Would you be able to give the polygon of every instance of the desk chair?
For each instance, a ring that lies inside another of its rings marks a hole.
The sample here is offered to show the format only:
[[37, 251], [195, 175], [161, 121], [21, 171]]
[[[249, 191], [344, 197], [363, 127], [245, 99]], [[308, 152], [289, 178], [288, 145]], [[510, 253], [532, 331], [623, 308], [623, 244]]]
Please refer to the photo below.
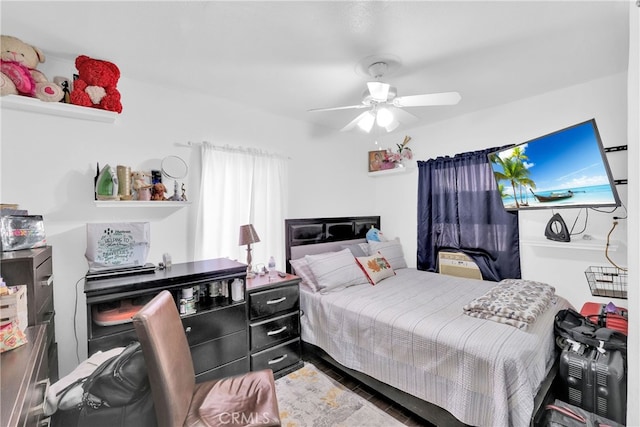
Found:
[[191, 427], [280, 426], [280, 421], [273, 374], [271, 370], [264, 370], [217, 380], [212, 380], [196, 384], [192, 359], [185, 334], [176, 305], [170, 292], [165, 290], [157, 295], [133, 317], [133, 323], [142, 348], [148, 372], [157, 420], [159, 427], [172, 427], [187, 426]]

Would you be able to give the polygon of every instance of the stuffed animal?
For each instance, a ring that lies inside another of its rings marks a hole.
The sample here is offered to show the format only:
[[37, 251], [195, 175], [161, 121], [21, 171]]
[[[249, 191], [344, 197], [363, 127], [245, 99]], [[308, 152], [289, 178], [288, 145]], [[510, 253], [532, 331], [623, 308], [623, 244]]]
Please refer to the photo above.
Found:
[[368, 231], [367, 230], [366, 237], [367, 241], [372, 242], [370, 241], [377, 242], [382, 242], [387, 241], [387, 240], [383, 233], [378, 229], [372, 226]]
[[137, 200], [147, 201], [151, 200], [151, 191], [152, 185], [147, 182], [146, 178], [150, 176], [148, 173], [141, 171], [133, 171], [132, 174], [133, 188], [137, 193]]
[[15, 37], [6, 35], [0, 35], [0, 96], [14, 94], [37, 98], [47, 102], [59, 102], [64, 96], [63, 89], [58, 85], [49, 81], [45, 75], [35, 67], [40, 63], [45, 62], [45, 57], [42, 51], [37, 47], [30, 45]]
[[151, 190], [152, 194], [151, 196], [151, 200], [159, 200], [161, 201], [166, 200], [165, 195], [165, 194], [167, 190], [164, 184], [160, 182], [153, 184], [153, 186]]
[[120, 76], [120, 72], [117, 66], [110, 62], [102, 60], [94, 59], [84, 55], [80, 55], [76, 59], [75, 63], [78, 70], [78, 77], [73, 83], [73, 89], [70, 96], [71, 103], [77, 105], [96, 108], [121, 113], [122, 109], [121, 100], [121, 95], [116, 86]]

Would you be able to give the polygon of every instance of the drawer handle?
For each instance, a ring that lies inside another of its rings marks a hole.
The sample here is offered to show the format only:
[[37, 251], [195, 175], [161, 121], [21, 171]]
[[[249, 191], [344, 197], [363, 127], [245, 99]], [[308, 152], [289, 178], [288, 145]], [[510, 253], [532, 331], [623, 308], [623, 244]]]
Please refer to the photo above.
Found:
[[51, 417], [48, 417], [40, 421], [39, 426], [40, 427], [50, 427], [51, 425]]
[[53, 274], [49, 276], [46, 281], [42, 281], [40, 282], [42, 286], [51, 286], [53, 283], [54, 278]]
[[192, 331], [192, 327], [191, 326], [187, 326], [189, 327], [185, 328], [185, 333], [188, 334]]
[[285, 354], [279, 357], [268, 361], [268, 363], [269, 365], [276, 364], [282, 361], [287, 358], [287, 354]]
[[271, 336], [279, 334], [287, 330], [287, 326], [284, 326], [279, 329], [266, 332], [268, 336]]
[[50, 383], [49, 377], [47, 379], [39, 381], [35, 384], [35, 387], [44, 387], [43, 395], [42, 398], [42, 402], [35, 406], [31, 408], [29, 412], [31, 416], [39, 416], [45, 413], [44, 412], [46, 402], [46, 398], [49, 391]]
[[288, 298], [284, 297], [283, 297], [276, 299], [267, 301], [266, 304], [270, 305], [275, 304], [277, 304], [286, 300]]

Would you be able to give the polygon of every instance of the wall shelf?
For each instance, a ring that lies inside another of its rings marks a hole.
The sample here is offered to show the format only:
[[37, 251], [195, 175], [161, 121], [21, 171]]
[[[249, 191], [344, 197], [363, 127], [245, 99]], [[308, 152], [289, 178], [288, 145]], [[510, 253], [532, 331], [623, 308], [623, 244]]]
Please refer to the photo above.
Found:
[[[559, 248], [571, 250], [604, 251], [606, 247], [606, 241], [595, 239], [589, 240], [578, 238], [574, 239], [569, 242], [560, 242], [554, 241], [544, 238], [536, 238], [529, 237], [520, 240], [521, 245], [526, 246], [553, 248]], [[618, 249], [620, 242], [618, 241], [610, 241], [609, 248], [609, 252], [614, 252]]]
[[177, 201], [148, 201], [130, 200], [124, 201], [98, 200], [94, 200], [95, 205], [98, 207], [114, 207], [118, 208], [131, 207], [143, 207], [147, 208], [149, 207], [156, 208], [177, 207], [181, 208], [187, 206], [191, 204], [191, 202]]
[[412, 169], [411, 168], [403, 167], [398, 167], [396, 168], [383, 170], [372, 172], [368, 172], [368, 176], [373, 177], [378, 177], [391, 175], [405, 173]]
[[30, 112], [92, 121], [109, 123], [113, 123], [118, 113], [99, 109], [68, 104], [57, 102], [44, 102], [39, 99], [16, 95], [8, 95], [0, 98], [0, 104], [2, 109], [6, 109]]

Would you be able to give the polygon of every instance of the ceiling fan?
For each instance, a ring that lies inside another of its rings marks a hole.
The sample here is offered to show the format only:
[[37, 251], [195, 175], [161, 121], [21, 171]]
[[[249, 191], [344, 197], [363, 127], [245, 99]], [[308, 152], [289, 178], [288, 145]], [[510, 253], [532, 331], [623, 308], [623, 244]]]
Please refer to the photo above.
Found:
[[414, 107], [448, 105], [456, 105], [461, 99], [461, 95], [457, 92], [449, 92], [401, 96], [397, 96], [397, 90], [389, 84], [381, 81], [388, 68], [388, 63], [383, 60], [374, 62], [367, 67], [368, 74], [375, 80], [367, 82], [367, 87], [363, 94], [363, 98], [360, 104], [336, 107], [310, 109], [309, 112], [316, 112], [366, 108], [367, 110], [359, 115], [340, 131], [348, 131], [357, 127], [368, 133], [372, 130], [375, 123], [389, 133], [399, 127], [400, 121], [410, 121], [418, 118], [414, 115], [402, 109], [406, 107]]

